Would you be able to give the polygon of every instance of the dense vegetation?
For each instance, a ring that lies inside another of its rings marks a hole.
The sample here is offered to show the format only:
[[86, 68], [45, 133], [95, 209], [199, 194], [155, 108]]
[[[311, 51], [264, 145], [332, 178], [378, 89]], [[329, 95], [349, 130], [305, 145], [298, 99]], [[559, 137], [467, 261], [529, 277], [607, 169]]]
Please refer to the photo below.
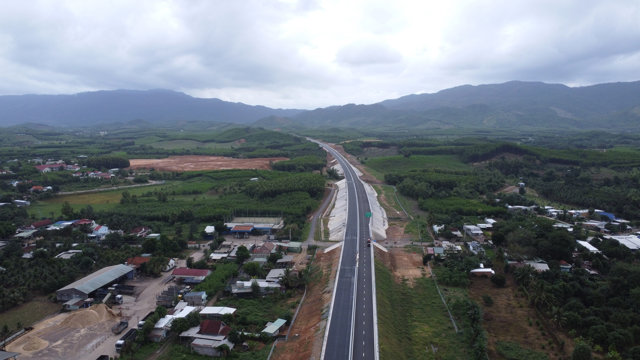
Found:
[[[638, 255], [615, 241], [596, 236], [592, 242], [603, 254], [576, 251], [575, 239], [586, 240], [595, 234], [581, 227], [583, 220], [603, 220], [593, 209], [602, 209], [632, 222], [628, 226], [636, 226], [640, 218], [640, 198], [636, 190], [640, 184], [640, 155], [638, 139], [632, 135], [613, 136], [596, 133], [584, 133], [568, 138], [569, 146], [561, 147], [557, 141], [551, 147], [547, 138], [527, 139], [527, 145], [506, 141], [491, 141], [475, 138], [444, 140], [433, 138], [398, 140], [345, 142], [344, 146], [387, 183], [396, 186], [398, 192], [412, 200], [419, 209], [426, 211], [429, 225], [440, 224], [459, 228], [462, 224], [480, 222], [487, 214], [498, 220], [491, 232], [484, 232], [499, 249], [489, 251], [491, 256], [450, 256], [434, 268], [441, 284], [465, 288], [470, 282], [469, 271], [481, 263], [499, 272], [492, 279], [494, 286], [504, 286], [507, 282], [503, 272], [514, 278], [520, 292], [541, 317], [547, 319], [553, 330], [566, 332], [577, 341], [576, 354], [586, 353], [590, 357], [590, 348], [611, 358], [640, 359], [640, 314], [637, 309], [640, 298], [640, 271]], [[452, 303], [452, 311], [463, 321], [467, 338], [475, 358], [483, 358], [486, 339], [474, 319], [482, 318], [477, 305], [463, 301]], [[531, 213], [506, 212], [506, 205], [550, 205], [562, 209], [591, 209], [584, 219], [574, 219], [562, 212], [558, 217], [572, 224], [575, 230], [571, 233], [562, 228], [553, 227], [555, 221], [542, 217], [544, 210]], [[513, 343], [502, 342], [496, 345], [496, 351], [506, 358], [545, 359], [546, 355], [524, 349]], [[507, 260], [544, 259], [552, 270], [538, 273], [529, 267], [515, 269], [506, 266]], [[573, 265], [571, 272], [561, 272], [559, 266], [565, 260]], [[620, 231], [628, 227], [607, 225], [607, 230]], [[446, 229], [439, 235], [452, 239], [450, 232]], [[591, 274], [583, 268], [594, 269], [599, 274]], [[557, 345], [562, 347], [564, 342], [554, 338]], [[518, 182], [526, 183], [526, 187], [518, 188]], [[487, 296], [486, 303], [489, 307], [492, 299]]]
[[87, 166], [92, 168], [103, 169], [124, 168], [129, 167], [130, 163], [129, 163], [128, 159], [120, 157], [112, 156], [99, 156], [93, 157], [88, 158], [86, 162]]
[[[307, 214], [317, 206], [324, 191], [325, 177], [309, 172], [322, 169], [327, 154], [316, 145], [296, 136], [261, 129], [221, 126], [204, 128], [187, 128], [183, 130], [118, 128], [107, 131], [89, 130], [60, 131], [47, 128], [11, 128], [0, 131], [0, 138], [5, 139], [0, 148], [0, 160], [6, 173], [0, 175], [0, 201], [8, 203], [16, 199], [28, 199], [33, 203], [27, 207], [17, 207], [12, 204], [0, 205], [0, 237], [9, 239], [17, 229], [42, 219], [57, 220], [90, 219], [113, 230], [123, 230], [107, 235], [100, 244], [89, 243], [87, 235], [92, 231], [87, 227], [50, 231], [40, 230], [34, 236], [37, 241], [33, 259], [23, 258], [23, 241], [10, 239], [0, 254], [0, 279], [4, 287], [0, 290], [0, 312], [21, 303], [33, 295], [48, 294], [86, 274], [106, 266], [124, 262], [126, 258], [144, 252], [153, 254], [153, 258], [140, 269], [146, 274], [157, 275], [168, 257], [178, 257], [187, 246], [187, 241], [200, 239], [205, 225], [214, 225], [220, 231], [224, 231], [224, 222], [235, 216], [282, 216], [286, 225], [281, 236], [301, 238]], [[86, 166], [80, 172], [128, 167], [130, 157], [153, 157], [188, 154], [222, 155], [242, 157], [273, 156], [289, 157], [280, 170], [231, 170], [176, 173], [152, 171], [142, 174], [127, 170], [116, 172], [111, 180], [73, 176], [71, 171], [39, 173], [33, 165], [51, 159]], [[237, 270], [236, 264], [222, 264], [202, 286], [210, 294], [216, 293]], [[83, 194], [55, 195], [59, 191], [81, 190], [134, 184], [149, 185], [140, 187]], [[144, 225], [163, 235], [156, 239], [141, 239], [128, 234], [133, 229]], [[60, 252], [71, 249], [73, 242], [83, 253], [68, 260], [53, 258]], [[52, 186], [50, 191], [35, 192], [30, 190], [33, 185]], [[157, 184], [147, 184], [148, 180], [157, 180]]]
[[0, 289], [0, 312], [24, 302], [33, 295], [46, 295], [74, 281], [79, 277], [106, 266], [122, 263], [129, 257], [134, 256], [140, 253], [140, 249], [126, 246], [119, 249], [102, 248], [92, 244], [82, 246], [83, 253], [67, 260], [63, 259], [57, 259], [52, 256], [53, 251], [69, 250], [71, 241], [68, 237], [61, 246], [56, 249], [55, 242], [48, 242], [50, 248], [42, 248], [35, 251], [32, 259], [23, 259], [22, 244], [16, 240], [12, 240], [3, 251], [0, 265], [4, 270], [0, 272], [0, 281], [3, 285]]

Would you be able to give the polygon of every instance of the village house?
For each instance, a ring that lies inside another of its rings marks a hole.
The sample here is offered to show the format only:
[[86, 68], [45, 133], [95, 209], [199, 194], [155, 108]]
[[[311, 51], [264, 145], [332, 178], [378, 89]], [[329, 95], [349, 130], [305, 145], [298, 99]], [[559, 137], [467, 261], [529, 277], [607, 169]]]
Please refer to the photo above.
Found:
[[164, 317], [158, 320], [158, 321], [154, 326], [154, 328], [149, 335], [149, 339], [155, 342], [159, 342], [165, 339], [170, 331], [172, 322], [176, 319], [184, 318], [192, 312], [196, 310], [196, 307], [188, 306], [186, 302], [180, 301], [175, 307], [172, 311], [172, 314], [168, 314]]
[[184, 295], [184, 301], [186, 301], [189, 305], [194, 306], [202, 306], [206, 305], [207, 300], [207, 296], [206, 292], [202, 291], [197, 291], [199, 292], [190, 292]]
[[278, 336], [279, 333], [282, 327], [286, 324], [286, 320], [278, 318], [278, 319], [273, 322], [269, 322], [267, 323], [265, 328], [261, 333], [269, 336], [272, 337]]
[[474, 225], [463, 225], [463, 230], [466, 236], [468, 236], [472, 238], [477, 241], [483, 242], [484, 240], [484, 236], [482, 230], [478, 226]]
[[202, 321], [200, 326], [194, 327], [179, 334], [182, 341], [191, 341], [190, 345], [193, 351], [201, 355], [216, 357], [224, 355], [221, 350], [221, 345], [226, 345], [229, 349], [233, 349], [234, 344], [229, 341], [227, 337], [231, 330], [232, 329], [223, 322], [219, 320], [207, 320]]
[[207, 320], [205, 319], [212, 320], [222, 320], [225, 315], [233, 316], [237, 309], [235, 308], [227, 307], [211, 306], [207, 306], [202, 309], [199, 314], [202, 320]]
[[253, 287], [256, 286], [259, 290], [261, 294], [265, 294], [272, 293], [276, 291], [281, 289], [280, 283], [267, 281], [266, 279], [253, 279], [249, 281], [237, 281], [231, 285], [231, 291], [233, 295], [240, 296], [248, 296], [253, 294]]

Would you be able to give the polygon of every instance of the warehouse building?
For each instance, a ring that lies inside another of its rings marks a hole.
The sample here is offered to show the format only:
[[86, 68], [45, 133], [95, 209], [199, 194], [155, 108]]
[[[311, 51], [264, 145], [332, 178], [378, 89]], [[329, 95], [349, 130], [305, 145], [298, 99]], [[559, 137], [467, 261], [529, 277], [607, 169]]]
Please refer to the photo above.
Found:
[[59, 301], [66, 302], [74, 298], [83, 299], [89, 298], [91, 293], [101, 288], [117, 282], [124, 278], [132, 278], [134, 273], [134, 269], [126, 265], [118, 264], [101, 269], [60, 289], [56, 291], [57, 300]]

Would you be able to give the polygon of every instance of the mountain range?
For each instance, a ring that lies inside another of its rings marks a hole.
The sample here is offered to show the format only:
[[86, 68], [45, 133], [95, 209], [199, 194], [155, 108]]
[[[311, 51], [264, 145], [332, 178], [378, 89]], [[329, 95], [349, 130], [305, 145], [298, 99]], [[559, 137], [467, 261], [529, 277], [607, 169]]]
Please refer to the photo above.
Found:
[[512, 81], [506, 83], [474, 86], [466, 85], [443, 90], [436, 93], [411, 95], [367, 105], [350, 104], [309, 110], [279, 109], [228, 102], [217, 99], [203, 99], [168, 90], [153, 90], [145, 91], [123, 90], [89, 92], [72, 95], [30, 95], [0, 96], [0, 125], [7, 126], [28, 123], [67, 127], [93, 126], [119, 122], [144, 122], [150, 124], [168, 124], [187, 121], [249, 124], [270, 128], [298, 128], [347, 127], [377, 129], [407, 129], [452, 128], [456, 127], [486, 129], [555, 129], [632, 131], [640, 129], [640, 81], [602, 84], [583, 87], [569, 87], [564, 85], [533, 82]]

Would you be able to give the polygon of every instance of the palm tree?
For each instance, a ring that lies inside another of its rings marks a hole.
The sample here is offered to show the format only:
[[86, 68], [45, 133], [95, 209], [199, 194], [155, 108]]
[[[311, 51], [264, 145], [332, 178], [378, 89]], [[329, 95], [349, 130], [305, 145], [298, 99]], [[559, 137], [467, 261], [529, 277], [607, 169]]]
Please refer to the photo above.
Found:
[[528, 288], [531, 283], [532, 279], [534, 275], [534, 270], [531, 266], [527, 265], [527, 266], [522, 267], [515, 270], [513, 274], [514, 278], [516, 281], [516, 283], [524, 288]]
[[533, 305], [539, 309], [542, 310], [550, 306], [551, 304], [551, 298], [547, 290], [546, 282], [542, 281], [533, 281], [530, 286], [531, 290], [529, 294], [530, 298], [529, 299], [532, 305]]

